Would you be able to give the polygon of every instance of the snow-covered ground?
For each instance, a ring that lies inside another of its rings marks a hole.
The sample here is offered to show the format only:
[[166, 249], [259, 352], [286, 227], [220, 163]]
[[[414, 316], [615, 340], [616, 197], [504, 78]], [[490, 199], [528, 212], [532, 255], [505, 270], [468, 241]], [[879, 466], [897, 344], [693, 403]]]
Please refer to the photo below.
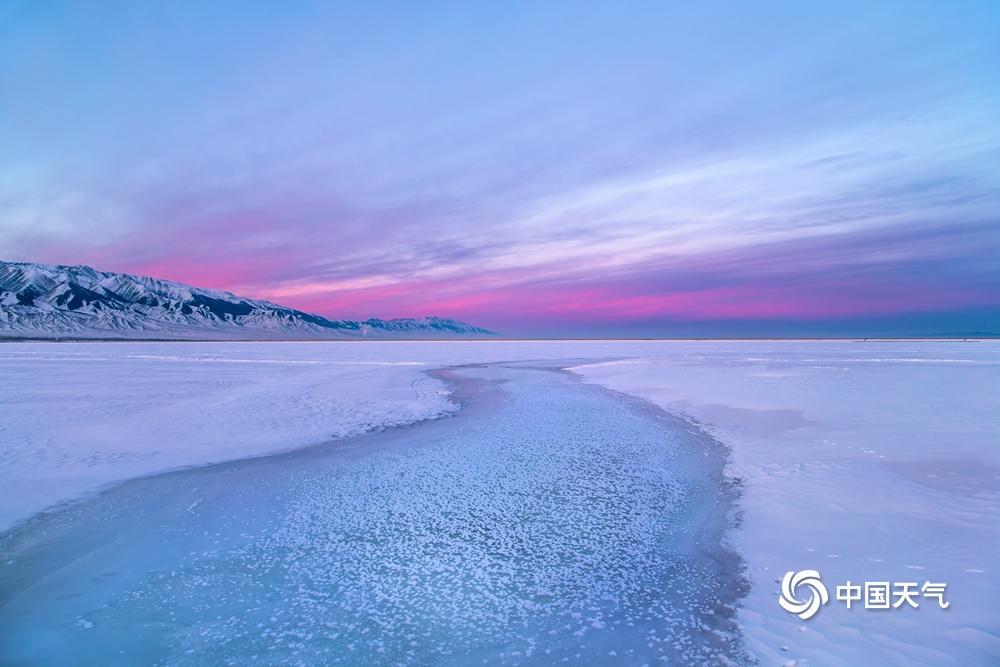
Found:
[[615, 657], [630, 664], [730, 664], [747, 658], [734, 617], [742, 588], [733, 552], [722, 543], [735, 497], [724, 481], [725, 450], [690, 428], [557, 372], [509, 365], [471, 367], [450, 373], [465, 408], [455, 417], [280, 456], [186, 470], [124, 484], [88, 502], [40, 517], [0, 539], [0, 635], [0, 664], [201, 665], [345, 665], [603, 664]]
[[[1000, 660], [1000, 369], [1000, 343], [727, 342], [653, 345], [635, 358], [576, 368], [587, 380], [642, 397], [701, 422], [733, 449], [732, 472], [743, 480], [743, 522], [733, 540], [746, 559], [752, 584], [741, 618], [751, 650], [767, 665], [808, 658], [808, 664], [997, 664]], [[868, 610], [835, 602], [833, 585], [853, 581], [946, 582], [951, 607], [942, 611], [933, 600], [917, 609]], [[830, 589], [831, 601], [816, 617], [803, 622], [778, 607], [779, 580], [787, 570], [817, 569]]]
[[125, 479], [180, 468], [274, 453], [382, 428], [409, 424], [456, 410], [442, 383], [423, 372], [445, 365], [482, 361], [573, 356], [573, 347], [555, 343], [496, 343], [483, 341], [353, 342], [160, 342], [0, 343], [0, 480], [0, 530], [44, 508]]
[[406, 357], [390, 359], [357, 350], [298, 344], [157, 343], [19, 344], [0, 344], [0, 476], [4, 481], [0, 496], [0, 528], [53, 504], [128, 478], [189, 466], [237, 459], [317, 444], [341, 437], [434, 417], [456, 409], [440, 382], [421, 373], [427, 364]]
[[[421, 371], [458, 363], [560, 359], [586, 381], [635, 395], [700, 422], [732, 450], [731, 473], [742, 480], [742, 523], [731, 539], [744, 558], [753, 585], [739, 617], [750, 649], [766, 664], [917, 664], [995, 664], [1000, 653], [1000, 577], [995, 564], [1000, 544], [1000, 342], [494, 342], [0, 344], [0, 528], [56, 502], [129, 477], [185, 466], [245, 457], [326, 441], [335, 437], [429, 418], [455, 409], [441, 384]], [[816, 569], [831, 588], [844, 581], [946, 582], [949, 610], [925, 600], [920, 609], [849, 610], [833, 599], [813, 620], [801, 621], [778, 608], [778, 580], [786, 570]]]

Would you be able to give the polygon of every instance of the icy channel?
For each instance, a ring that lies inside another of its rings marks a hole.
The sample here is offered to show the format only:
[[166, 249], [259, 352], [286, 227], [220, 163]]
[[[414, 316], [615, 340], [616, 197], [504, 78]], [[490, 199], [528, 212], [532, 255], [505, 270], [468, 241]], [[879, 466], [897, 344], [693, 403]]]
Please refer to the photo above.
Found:
[[444, 372], [464, 407], [453, 417], [286, 454], [181, 471], [127, 482], [96, 497], [33, 518], [0, 537], [0, 663], [7, 664], [422, 664], [681, 663], [746, 662], [733, 616], [744, 587], [739, 559], [723, 545], [735, 495], [722, 476], [725, 452], [718, 443], [685, 422], [554, 370], [497, 365]]

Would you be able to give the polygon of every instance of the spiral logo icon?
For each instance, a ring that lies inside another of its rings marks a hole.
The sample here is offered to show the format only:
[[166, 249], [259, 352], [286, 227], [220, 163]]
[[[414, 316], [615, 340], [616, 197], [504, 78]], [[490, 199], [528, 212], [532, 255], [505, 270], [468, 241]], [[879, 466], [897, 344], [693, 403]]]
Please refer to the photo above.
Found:
[[[803, 570], [798, 572], [790, 571], [785, 574], [781, 583], [781, 594], [778, 601], [781, 607], [790, 613], [798, 615], [801, 619], [806, 620], [812, 617], [819, 611], [820, 607], [828, 602], [828, 592], [817, 571], [813, 570]], [[808, 588], [809, 596], [807, 600], [800, 600], [796, 594], [800, 587]]]

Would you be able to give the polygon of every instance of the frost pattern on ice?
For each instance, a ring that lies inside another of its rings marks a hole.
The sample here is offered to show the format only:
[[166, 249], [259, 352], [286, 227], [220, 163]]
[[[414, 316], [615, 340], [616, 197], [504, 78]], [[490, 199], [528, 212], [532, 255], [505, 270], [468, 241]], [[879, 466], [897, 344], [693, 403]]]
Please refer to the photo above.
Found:
[[[255, 499], [238, 515], [213, 517], [210, 499], [196, 506], [178, 501], [177, 520], [146, 532], [146, 539], [194, 540], [202, 547], [158, 568], [82, 617], [94, 626], [78, 632], [77, 642], [128, 632], [150, 635], [141, 645], [168, 664], [245, 664], [254, 657], [272, 663], [427, 664], [591, 662], [605, 660], [613, 650], [619, 662], [638, 665], [660, 659], [690, 664], [743, 658], [732, 618], [739, 588], [718, 541], [725, 501], [716, 473], [721, 466], [694, 434], [639, 413], [634, 407], [548, 371], [475, 371], [503, 380], [505, 401], [498, 410], [429, 426], [426, 435], [342, 465], [325, 465], [307, 457], [289, 468], [260, 466]], [[280, 506], [263, 532], [252, 524], [253, 507]]]

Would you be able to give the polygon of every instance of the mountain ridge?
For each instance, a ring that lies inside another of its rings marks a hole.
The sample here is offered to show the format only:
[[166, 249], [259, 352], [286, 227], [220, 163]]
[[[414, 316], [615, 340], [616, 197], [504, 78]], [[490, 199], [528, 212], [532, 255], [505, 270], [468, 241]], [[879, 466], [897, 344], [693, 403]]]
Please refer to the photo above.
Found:
[[210, 339], [273, 340], [323, 340], [485, 337], [496, 335], [491, 331], [451, 319], [436, 317], [353, 320], [331, 319], [264, 300], [238, 296], [230, 292], [197, 287], [174, 281], [123, 273], [100, 271], [85, 265], [56, 265], [28, 262], [11, 262], [0, 260], [0, 338], [60, 338], [190, 340]]

